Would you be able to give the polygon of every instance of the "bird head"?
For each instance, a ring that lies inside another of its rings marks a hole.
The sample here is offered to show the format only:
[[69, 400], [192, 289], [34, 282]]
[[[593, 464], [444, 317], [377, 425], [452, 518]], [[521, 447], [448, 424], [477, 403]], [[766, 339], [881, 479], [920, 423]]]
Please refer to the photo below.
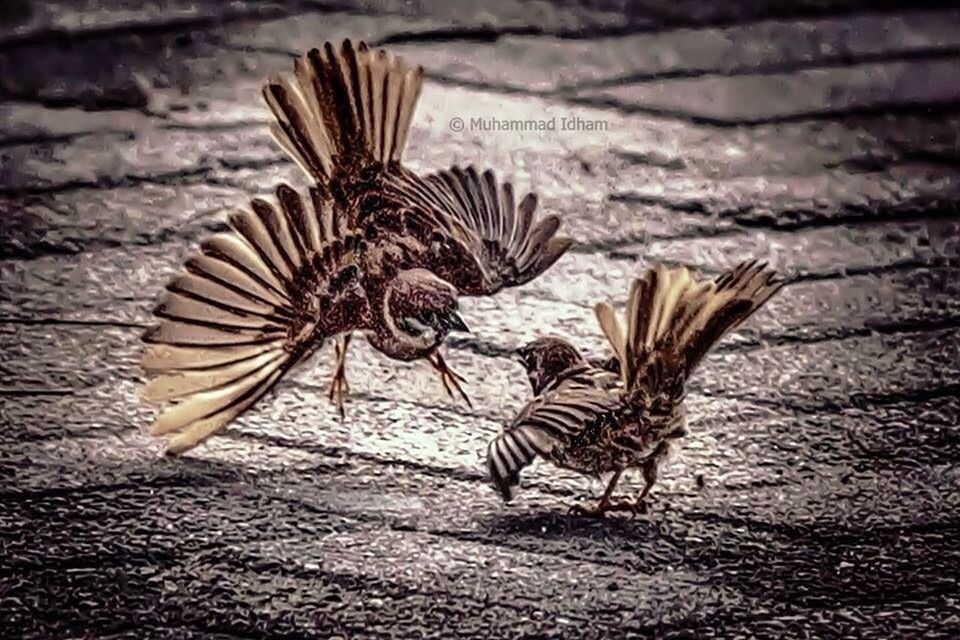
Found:
[[387, 318], [398, 338], [406, 342], [417, 344], [425, 348], [436, 346], [452, 331], [470, 332], [458, 311], [458, 291], [454, 286], [427, 270], [418, 268], [400, 272], [391, 282], [386, 299]]
[[516, 354], [519, 361], [527, 372], [534, 394], [538, 395], [558, 378], [560, 374], [575, 365], [587, 363], [576, 348], [564, 339], [558, 337], [548, 336], [539, 338], [517, 349]]

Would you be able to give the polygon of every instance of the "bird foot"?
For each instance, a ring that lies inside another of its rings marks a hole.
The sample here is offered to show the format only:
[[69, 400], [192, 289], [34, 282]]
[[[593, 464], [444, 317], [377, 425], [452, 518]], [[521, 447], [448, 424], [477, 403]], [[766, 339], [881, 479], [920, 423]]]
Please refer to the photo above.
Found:
[[582, 505], [572, 505], [569, 510], [570, 515], [603, 518], [609, 512], [620, 512], [622, 511], [629, 512], [632, 518], [638, 514], [645, 514], [647, 510], [646, 502], [642, 500], [631, 500], [623, 499], [621, 500], [602, 500], [596, 505], [592, 507], [586, 507]]
[[472, 410], [473, 407], [472, 403], [460, 384], [462, 382], [466, 382], [466, 379], [449, 368], [449, 367], [439, 352], [436, 352], [427, 359], [440, 375], [441, 381], [447, 394], [451, 397], [451, 399], [455, 398], [453, 391], [454, 389]]

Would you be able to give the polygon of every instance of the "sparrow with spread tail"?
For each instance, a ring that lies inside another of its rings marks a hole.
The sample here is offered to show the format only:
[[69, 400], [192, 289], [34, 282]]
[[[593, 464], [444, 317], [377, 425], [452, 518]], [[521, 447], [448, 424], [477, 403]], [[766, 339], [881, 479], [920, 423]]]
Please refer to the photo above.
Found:
[[[599, 503], [590, 508], [574, 507], [577, 512], [599, 516], [609, 511], [639, 509], [655, 483], [661, 465], [676, 442], [687, 433], [684, 405], [684, 385], [712, 345], [765, 304], [784, 285], [774, 272], [756, 261], [746, 262], [712, 280], [698, 278], [685, 268], [654, 267], [633, 281], [628, 292], [625, 327], [609, 302], [594, 306], [601, 328], [615, 354], [601, 366], [591, 365], [573, 345], [559, 337], [542, 337], [517, 350], [535, 395], [508, 427], [488, 445], [487, 464], [491, 480], [507, 502], [511, 499], [522, 469], [541, 456], [556, 465], [595, 477], [612, 474]], [[621, 475], [629, 469], [641, 469], [646, 484], [636, 500], [612, 498]]]
[[449, 394], [452, 387], [468, 399], [438, 350], [450, 331], [468, 330], [458, 311], [458, 297], [491, 295], [503, 288], [524, 284], [544, 272], [569, 248], [572, 240], [556, 235], [561, 222], [556, 215], [536, 216], [537, 198], [530, 193], [516, 205], [511, 184], [498, 184], [492, 172], [455, 168], [422, 177], [400, 164], [422, 83], [422, 68], [407, 68], [398, 57], [345, 41], [339, 49], [328, 43], [296, 59], [293, 75], [271, 77], [263, 92], [276, 121], [271, 126], [277, 141], [315, 181], [306, 199], [285, 183], [276, 188], [276, 203], [254, 198], [250, 209], [230, 216], [230, 231], [208, 238], [169, 285], [155, 313], [160, 323], [146, 333], [143, 366], [151, 378], [141, 393], [149, 402], [170, 403], [153, 425], [153, 435], [172, 434], [167, 450], [179, 454], [209, 438], [268, 392], [286, 372], [332, 338], [337, 341], [335, 369], [330, 391], [343, 417], [343, 394], [347, 391], [345, 365], [350, 335], [361, 331], [375, 348], [390, 358], [407, 361], [426, 358], [437, 370]]

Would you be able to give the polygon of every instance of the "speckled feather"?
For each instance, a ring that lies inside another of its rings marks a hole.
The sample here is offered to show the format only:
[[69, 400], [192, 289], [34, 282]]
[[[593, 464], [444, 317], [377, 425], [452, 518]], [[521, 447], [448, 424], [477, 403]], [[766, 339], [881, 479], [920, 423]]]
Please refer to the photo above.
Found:
[[609, 506], [609, 494], [623, 470], [642, 467], [647, 483], [645, 494], [655, 481], [658, 468], [674, 442], [685, 434], [684, 385], [710, 347], [728, 332], [748, 318], [782, 287], [782, 283], [764, 264], [745, 262], [714, 280], [699, 280], [686, 269], [652, 268], [631, 283], [624, 326], [608, 302], [596, 305], [597, 319], [616, 356], [602, 367], [593, 366], [571, 345], [559, 337], [542, 337], [518, 350], [536, 396], [509, 427], [489, 444], [487, 461], [491, 479], [506, 500], [511, 498], [522, 469], [538, 455], [561, 467], [593, 476], [615, 473], [601, 506]]
[[275, 76], [264, 86], [264, 96], [276, 119], [271, 128], [278, 142], [315, 181], [308, 201], [285, 183], [276, 188], [276, 203], [254, 198], [249, 209], [230, 216], [231, 230], [203, 242], [200, 254], [188, 261], [155, 313], [160, 322], [143, 337], [148, 346], [142, 363], [151, 378], [141, 393], [146, 400], [170, 404], [153, 425], [154, 435], [174, 434], [167, 449], [181, 453], [205, 440], [255, 403], [291, 368], [335, 336], [342, 366], [349, 334], [361, 330], [375, 348], [393, 359], [429, 358], [441, 375], [454, 377], [436, 351], [451, 329], [466, 327], [457, 314], [458, 295], [490, 295], [505, 287], [523, 284], [549, 268], [570, 246], [570, 239], [556, 237], [560, 219], [555, 216], [536, 217], [536, 199], [531, 193], [515, 206], [511, 185], [498, 184], [492, 172], [453, 168], [420, 178], [399, 163], [422, 84], [422, 68], [410, 69], [392, 55], [345, 41], [339, 50], [329, 43], [296, 59], [294, 76]]

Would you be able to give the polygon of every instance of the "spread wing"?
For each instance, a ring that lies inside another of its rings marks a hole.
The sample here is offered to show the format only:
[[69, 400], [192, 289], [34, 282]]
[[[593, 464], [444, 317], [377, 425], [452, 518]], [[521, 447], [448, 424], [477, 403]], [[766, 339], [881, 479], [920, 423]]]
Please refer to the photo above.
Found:
[[278, 207], [262, 199], [253, 199], [251, 209], [230, 216], [231, 231], [215, 235], [202, 243], [199, 253], [186, 261], [183, 271], [168, 284], [166, 294], [153, 312], [160, 322], [143, 336], [146, 347], [142, 363], [149, 379], [141, 393], [146, 401], [168, 404], [152, 427], [153, 435], [177, 434], [168, 442], [168, 450], [179, 453], [192, 448], [218, 431], [260, 399], [289, 369], [320, 345], [325, 338], [369, 324], [369, 310], [361, 281], [362, 238], [335, 228], [330, 205], [314, 193], [314, 206], [304, 202], [294, 189], [284, 184], [277, 189]]
[[275, 119], [270, 128], [278, 144], [320, 185], [328, 188], [333, 180], [364, 175], [367, 181], [400, 162], [423, 83], [423, 68], [407, 66], [402, 59], [382, 49], [373, 51], [362, 41], [355, 47], [349, 39], [338, 47], [329, 41], [295, 59], [293, 75], [275, 74], [263, 87], [264, 97]]
[[517, 206], [511, 183], [498, 184], [491, 169], [479, 174], [473, 166], [464, 169], [457, 167], [422, 177], [405, 170], [394, 172], [386, 179], [384, 190], [397, 201], [428, 212], [436, 222], [431, 243], [433, 249], [432, 262], [426, 266], [458, 288], [463, 295], [491, 295], [503, 288], [525, 284], [541, 274], [558, 260], [572, 244], [572, 239], [556, 236], [561, 221], [557, 215], [536, 216], [537, 200], [535, 194], [527, 194]]
[[[456, 286], [463, 295], [489, 295], [505, 287], [527, 283], [551, 266], [570, 246], [570, 239], [555, 237], [560, 224], [558, 216], [536, 217], [536, 198], [530, 193], [516, 206], [511, 185], [498, 185], [492, 172], [479, 173], [473, 168], [454, 168], [425, 177], [418, 177], [400, 164], [423, 81], [422, 69], [407, 66], [401, 59], [382, 50], [374, 51], [361, 42], [356, 48], [348, 39], [338, 48], [329, 43], [296, 59], [293, 76], [275, 76], [264, 86], [264, 96], [276, 120], [271, 127], [278, 142], [325, 191], [340, 193], [354, 204], [338, 212], [348, 226], [368, 232], [385, 232], [417, 256], [410, 258]], [[419, 215], [424, 213], [429, 220], [426, 236], [418, 233]], [[411, 243], [411, 235], [421, 244]]]
[[594, 306], [598, 321], [619, 362], [624, 384], [627, 388], [648, 395], [666, 392], [666, 385], [673, 385], [673, 393], [682, 393], [682, 386], [712, 346], [731, 330], [746, 320], [783, 287], [783, 280], [765, 264], [754, 260], [742, 263], [713, 280], [700, 277], [684, 267], [668, 268], [661, 265], [650, 268], [630, 284], [626, 308], [625, 322], [621, 322], [610, 303], [603, 302]]
[[621, 406], [619, 395], [604, 390], [589, 381], [570, 379], [530, 401], [510, 426], [488, 445], [487, 464], [491, 480], [506, 502], [512, 498], [513, 488], [519, 484], [520, 472], [539, 455], [561, 463], [562, 450], [583, 438], [589, 438], [594, 430], [599, 430], [612, 413]]

